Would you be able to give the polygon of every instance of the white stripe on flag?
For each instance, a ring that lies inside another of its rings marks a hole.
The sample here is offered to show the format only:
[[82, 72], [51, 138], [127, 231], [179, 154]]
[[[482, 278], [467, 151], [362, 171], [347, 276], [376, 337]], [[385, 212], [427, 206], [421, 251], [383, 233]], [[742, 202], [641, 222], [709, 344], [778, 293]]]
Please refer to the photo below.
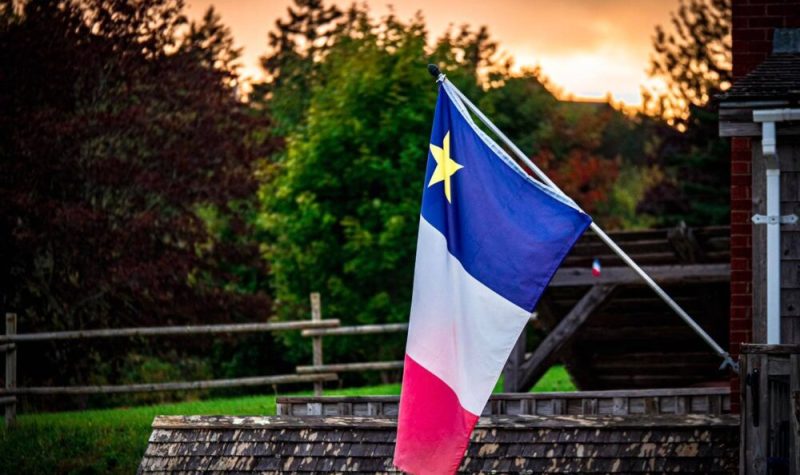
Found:
[[445, 382], [456, 394], [462, 407], [473, 414], [480, 415], [515, 343], [530, 316], [529, 312], [507, 300], [467, 273], [459, 261], [448, 252], [446, 238], [421, 216], [419, 231], [413, 293], [406, 353], [422, 366]]

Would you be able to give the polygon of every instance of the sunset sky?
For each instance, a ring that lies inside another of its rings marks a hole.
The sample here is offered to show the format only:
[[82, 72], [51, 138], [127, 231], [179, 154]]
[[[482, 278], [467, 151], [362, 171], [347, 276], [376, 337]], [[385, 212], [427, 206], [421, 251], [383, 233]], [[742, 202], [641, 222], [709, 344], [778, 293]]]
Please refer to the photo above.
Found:
[[[451, 25], [458, 26], [465, 23], [475, 26], [485, 25], [503, 50], [515, 57], [517, 66], [540, 65], [545, 75], [565, 92], [579, 98], [604, 98], [609, 91], [616, 100], [635, 106], [640, 105], [640, 88], [647, 80], [646, 70], [651, 49], [651, 39], [656, 25], [669, 23], [669, 13], [677, 8], [678, 0], [642, 0], [635, 2], [624, 0], [569, 0], [565, 1], [517, 0], [461, 0], [457, 1], [413, 0], [370, 0], [365, 2], [374, 16], [384, 16], [391, 4], [399, 18], [409, 19], [419, 10], [424, 14], [431, 38], [436, 38]], [[260, 78], [261, 74], [257, 59], [267, 51], [267, 32], [273, 29], [277, 18], [286, 18], [286, 11], [292, 0], [187, 0], [191, 17], [196, 20], [212, 4], [220, 12], [223, 22], [231, 28], [237, 45], [243, 47], [242, 72], [245, 77]], [[335, 1], [341, 8], [346, 8], [352, 1]]]

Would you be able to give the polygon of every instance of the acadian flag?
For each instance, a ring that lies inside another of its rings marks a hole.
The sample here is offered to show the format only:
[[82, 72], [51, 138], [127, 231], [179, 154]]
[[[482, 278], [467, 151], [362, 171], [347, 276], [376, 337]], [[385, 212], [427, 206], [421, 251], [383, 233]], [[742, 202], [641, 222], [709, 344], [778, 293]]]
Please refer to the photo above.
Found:
[[567, 253], [592, 221], [573, 202], [529, 177], [506, 153], [476, 126], [450, 84], [445, 81], [440, 87], [429, 150], [418, 237], [414, 285], [401, 396], [394, 464], [402, 470], [415, 473], [455, 473], [465, 452], [472, 431], [496, 383], [510, 353], [540, 297]]

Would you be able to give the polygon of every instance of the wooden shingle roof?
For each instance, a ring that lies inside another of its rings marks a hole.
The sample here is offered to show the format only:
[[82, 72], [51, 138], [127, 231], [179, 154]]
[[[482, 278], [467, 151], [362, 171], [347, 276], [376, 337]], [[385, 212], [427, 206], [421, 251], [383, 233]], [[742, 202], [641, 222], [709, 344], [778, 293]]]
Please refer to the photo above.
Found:
[[738, 102], [764, 100], [782, 100], [789, 104], [797, 104], [800, 100], [800, 52], [796, 53], [774, 53], [752, 71], [743, 78], [739, 80], [725, 93], [718, 97], [724, 101], [734, 101]]
[[727, 92], [720, 95], [717, 99], [722, 101], [723, 107], [731, 107], [730, 103], [738, 103], [742, 105], [754, 102], [763, 102], [772, 105], [791, 105], [800, 103], [800, 28], [776, 28], [773, 35], [772, 48], [772, 54], [758, 66], [736, 82]]
[[[686, 415], [653, 417], [499, 416], [480, 419], [459, 471], [465, 473], [492, 472], [496, 473], [639, 472], [690, 471], [700, 473], [732, 473], [737, 471], [738, 443], [738, 417], [729, 415], [713, 416]], [[382, 473], [395, 471], [391, 463], [396, 431], [396, 418], [336, 417], [288, 417], [161, 416], [155, 419], [149, 443], [138, 473], [212, 472], [265, 473], [309, 473], [313, 472]]]

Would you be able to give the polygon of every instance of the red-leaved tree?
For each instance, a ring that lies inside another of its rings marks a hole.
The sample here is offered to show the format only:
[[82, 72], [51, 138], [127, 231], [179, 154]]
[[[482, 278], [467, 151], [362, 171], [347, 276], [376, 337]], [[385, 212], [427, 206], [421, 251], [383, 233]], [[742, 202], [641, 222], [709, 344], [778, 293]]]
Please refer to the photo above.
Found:
[[[272, 146], [253, 132], [264, 127], [236, 96], [235, 51], [228, 31], [212, 11], [199, 24], [187, 25], [180, 0], [30, 0], [15, 11], [10, 0], [4, 0], [0, 10], [0, 225], [5, 310], [19, 313], [21, 331], [168, 324], [264, 318], [269, 310], [269, 299], [258, 291], [265, 273], [256, 244], [250, 240], [248, 213], [257, 184], [253, 174], [258, 161]], [[70, 377], [82, 371], [78, 357], [58, 372], [39, 368], [32, 360], [25, 375], [40, 374], [42, 379]]]

